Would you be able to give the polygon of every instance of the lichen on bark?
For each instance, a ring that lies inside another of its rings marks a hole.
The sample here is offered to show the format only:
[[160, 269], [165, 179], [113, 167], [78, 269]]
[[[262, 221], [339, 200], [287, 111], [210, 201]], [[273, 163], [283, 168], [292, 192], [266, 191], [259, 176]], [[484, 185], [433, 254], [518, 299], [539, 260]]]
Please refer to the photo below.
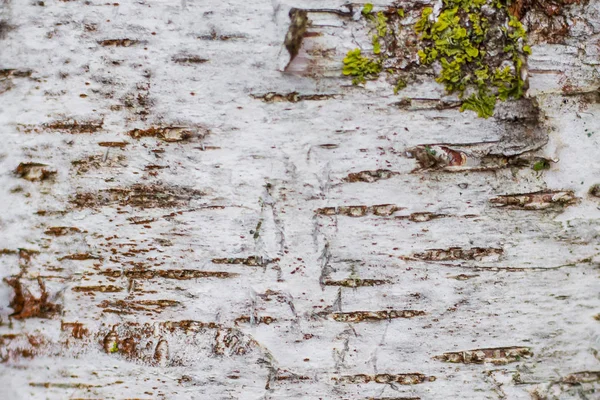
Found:
[[[497, 100], [520, 99], [526, 89], [526, 58], [532, 52], [526, 41], [526, 32], [520, 21], [509, 12], [510, 0], [445, 0], [437, 13], [431, 6], [423, 8], [417, 21], [412, 27], [416, 36], [412, 38], [415, 45], [407, 46], [408, 40], [400, 40], [409, 28], [402, 22], [408, 17], [404, 9], [391, 7], [373, 14], [371, 4], [366, 4], [362, 12], [372, 33], [373, 58], [362, 55], [360, 49], [350, 50], [344, 61], [343, 74], [353, 76], [353, 84], [365, 83], [366, 79], [376, 79], [381, 71], [385, 69], [393, 83], [395, 95], [411, 81], [411, 70], [432, 68], [436, 75], [436, 81], [444, 86], [447, 94], [456, 94], [462, 102], [460, 109], [476, 111], [479, 117], [487, 118], [493, 115]], [[398, 66], [395, 59], [408, 55], [413, 61], [405, 67]]]

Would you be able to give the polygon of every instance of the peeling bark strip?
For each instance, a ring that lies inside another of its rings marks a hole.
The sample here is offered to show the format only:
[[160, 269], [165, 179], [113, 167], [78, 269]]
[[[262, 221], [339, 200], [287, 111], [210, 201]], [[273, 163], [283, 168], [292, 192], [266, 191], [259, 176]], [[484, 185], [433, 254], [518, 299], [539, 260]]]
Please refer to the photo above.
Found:
[[342, 215], [354, 217], [360, 217], [371, 214], [378, 216], [389, 216], [400, 210], [404, 209], [404, 207], [399, 207], [392, 204], [383, 204], [379, 205], [368, 206], [364, 205], [331, 207], [321, 208], [316, 210], [316, 214], [328, 216], [337, 215]]
[[477, 172], [494, 171], [505, 168], [527, 168], [537, 172], [550, 168], [551, 164], [556, 161], [544, 157], [538, 156], [528, 152], [523, 154], [508, 156], [494, 154], [490, 154], [490, 149], [484, 150], [486, 146], [482, 145], [479, 150], [477, 145], [468, 146], [453, 145], [441, 145], [434, 144], [430, 145], [421, 145], [408, 149], [406, 153], [407, 157], [416, 159], [419, 166], [418, 170], [433, 170], [447, 172]]
[[412, 385], [427, 382], [432, 382], [436, 380], [436, 376], [426, 376], [421, 373], [405, 373], [401, 374], [385, 374], [367, 375], [365, 374], [349, 375], [342, 376], [338, 378], [332, 378], [340, 383], [364, 384], [372, 382], [382, 384], [397, 383], [403, 385]]
[[487, 260], [498, 260], [503, 253], [503, 249], [497, 248], [484, 248], [476, 247], [468, 249], [464, 249], [459, 247], [454, 247], [447, 249], [431, 249], [421, 253], [416, 253], [409, 257], [414, 259], [430, 261], [443, 261], [466, 260], [474, 260], [478, 261]]
[[549, 191], [545, 192], [541, 191], [532, 193], [519, 194], [503, 195], [495, 197], [489, 200], [494, 206], [512, 209], [529, 210], [537, 210], [554, 209], [558, 210], [576, 203], [577, 199], [573, 191]]
[[24, 179], [31, 181], [42, 181], [47, 180], [56, 175], [57, 171], [49, 169], [46, 164], [36, 163], [20, 163], [16, 169], [15, 172], [16, 175]]
[[478, 364], [483, 363], [492, 363], [496, 365], [502, 365], [522, 360], [520, 358], [528, 358], [534, 355], [528, 347], [501, 347], [499, 348], [493, 348], [470, 350], [466, 351], [445, 353], [440, 356], [436, 356], [435, 358], [442, 361], [453, 363], [457, 363], [470, 364], [474, 363]]
[[117, 204], [123, 206], [129, 205], [133, 207], [148, 208], [169, 208], [188, 204], [192, 200], [205, 196], [204, 192], [195, 189], [180, 187], [170, 187], [158, 185], [147, 185], [137, 184], [127, 188], [120, 188], [106, 189], [93, 193], [80, 193], [76, 194], [72, 201], [77, 207], [84, 208], [88, 208], [106, 206]]
[[283, 102], [287, 102], [296, 103], [302, 101], [319, 101], [339, 97], [339, 95], [331, 94], [300, 94], [297, 92], [291, 92], [286, 94], [282, 94], [274, 92], [270, 92], [265, 94], [252, 94], [251, 97], [262, 100], [267, 103]]
[[358, 323], [359, 322], [371, 322], [401, 318], [413, 318], [413, 317], [426, 315], [425, 311], [411, 310], [384, 310], [382, 311], [365, 311], [343, 312], [333, 312], [335, 313], [323, 312], [319, 313], [320, 316], [330, 318], [338, 322]]
[[123, 277], [131, 279], [143, 279], [147, 280], [157, 278], [184, 280], [203, 278], [230, 278], [238, 275], [234, 273], [213, 271], [202, 271], [186, 269], [156, 270], [131, 270], [125, 271], [113, 270], [109, 270], [99, 273], [102, 275], [109, 276], [114, 278]]

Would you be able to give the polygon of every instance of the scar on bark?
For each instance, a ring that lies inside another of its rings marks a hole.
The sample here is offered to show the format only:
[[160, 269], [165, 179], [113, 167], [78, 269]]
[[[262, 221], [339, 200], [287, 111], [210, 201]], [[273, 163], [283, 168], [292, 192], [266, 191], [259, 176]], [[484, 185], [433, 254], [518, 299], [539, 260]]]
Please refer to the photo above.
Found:
[[56, 175], [57, 171], [50, 169], [46, 164], [31, 162], [25, 162], [18, 165], [14, 172], [17, 176], [26, 180], [34, 182], [35, 181], [44, 181], [50, 179], [55, 175]]
[[291, 22], [290, 26], [286, 35], [284, 43], [287, 50], [289, 52], [290, 58], [284, 70], [286, 69], [297, 55], [302, 44], [303, 37], [305, 33], [309, 21], [306, 10], [292, 8], [289, 13], [289, 15]]
[[15, 294], [9, 305], [14, 311], [10, 316], [16, 319], [21, 319], [37, 317], [42, 318], [49, 318], [54, 314], [60, 311], [60, 306], [52, 303], [48, 301], [48, 294], [44, 283], [39, 276], [37, 280], [41, 293], [39, 298], [34, 297], [31, 293], [21, 282], [21, 275], [11, 278], [4, 278], [5, 282], [14, 289]]

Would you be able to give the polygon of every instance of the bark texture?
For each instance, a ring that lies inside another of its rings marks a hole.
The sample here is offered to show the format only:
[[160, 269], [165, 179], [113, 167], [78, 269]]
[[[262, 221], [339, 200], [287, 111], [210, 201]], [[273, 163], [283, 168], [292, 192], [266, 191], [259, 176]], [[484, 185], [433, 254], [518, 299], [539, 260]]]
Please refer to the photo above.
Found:
[[[459, 99], [447, 95], [431, 74], [421, 74], [396, 96], [384, 77], [357, 87], [341, 74], [342, 60], [350, 48], [372, 49], [359, 4], [314, 0], [199, 1], [0, 0], [0, 294], [0, 397], [8, 399], [123, 398], [156, 399], [597, 399], [600, 395], [600, 302], [599, 298], [600, 230], [600, 1], [515, 1], [512, 11], [528, 29], [533, 54], [528, 59], [528, 93], [523, 100], [501, 103], [489, 120], [458, 111]], [[408, 29], [427, 2], [383, 2], [375, 4], [375, 11], [392, 5], [406, 9]]]

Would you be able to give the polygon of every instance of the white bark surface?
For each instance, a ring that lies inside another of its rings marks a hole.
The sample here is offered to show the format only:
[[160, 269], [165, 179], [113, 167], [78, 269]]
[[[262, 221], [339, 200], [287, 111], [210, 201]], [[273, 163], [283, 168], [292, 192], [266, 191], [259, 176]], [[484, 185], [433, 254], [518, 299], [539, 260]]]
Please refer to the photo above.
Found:
[[[486, 120], [457, 110], [432, 77], [424, 77], [396, 96], [383, 78], [358, 88], [341, 75], [341, 61], [347, 51], [368, 42], [362, 21], [333, 13], [309, 12], [312, 25], [299, 53], [285, 73], [280, 70], [287, 61], [283, 40], [289, 27], [289, 8], [347, 10], [341, 1], [166, 1], [2, 0], [0, 18], [0, 278], [0, 380], [4, 399], [126, 398], [155, 399], [598, 399], [600, 390], [599, 199], [588, 192], [600, 179], [600, 1], [564, 6], [568, 31], [559, 45], [535, 39], [529, 59], [529, 88], [527, 100], [499, 105], [494, 117]], [[30, 293], [29, 304], [42, 304], [43, 284], [51, 306], [30, 317], [14, 309], [15, 285]], [[467, 163], [419, 168], [425, 144], [442, 156], [447, 149]], [[535, 160], [549, 160], [549, 170], [534, 171]]]

